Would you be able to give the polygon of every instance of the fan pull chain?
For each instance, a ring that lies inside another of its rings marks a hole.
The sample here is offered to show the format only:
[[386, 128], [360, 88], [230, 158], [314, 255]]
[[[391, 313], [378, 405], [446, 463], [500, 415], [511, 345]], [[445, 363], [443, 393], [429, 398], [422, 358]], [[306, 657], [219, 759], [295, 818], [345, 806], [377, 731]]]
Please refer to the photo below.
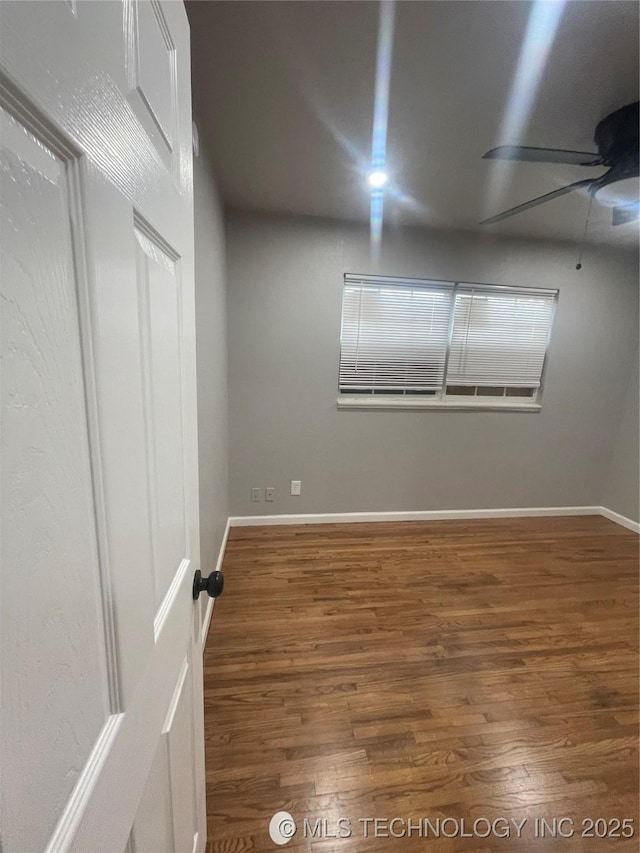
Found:
[[582, 266], [582, 258], [589, 222], [592, 204], [593, 200], [593, 197], [590, 193], [589, 199], [589, 203], [586, 218], [584, 230], [581, 241], [580, 246], [578, 261], [576, 265], [576, 270], [581, 270]]

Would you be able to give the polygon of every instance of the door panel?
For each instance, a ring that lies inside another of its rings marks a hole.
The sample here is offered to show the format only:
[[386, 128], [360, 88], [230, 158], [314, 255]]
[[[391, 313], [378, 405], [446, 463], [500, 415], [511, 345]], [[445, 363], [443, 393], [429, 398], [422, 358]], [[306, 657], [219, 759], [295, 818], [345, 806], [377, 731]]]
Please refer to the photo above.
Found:
[[196, 795], [193, 769], [195, 760], [194, 749], [194, 721], [192, 687], [193, 676], [188, 658], [185, 658], [174, 694], [174, 698], [163, 731], [167, 738], [170, 764], [170, 777], [175, 850], [191, 850], [195, 848], [194, 828], [197, 824], [197, 816], [195, 811]]
[[135, 232], [137, 244], [137, 268], [146, 413], [148, 458], [150, 475], [151, 508], [156, 604], [160, 604], [187, 550], [184, 499], [184, 484], [182, 410], [179, 258], [147, 229], [145, 234], [141, 222]]
[[[67, 163], [7, 113], [0, 109], [2, 147], [0, 155], [2, 211], [2, 334], [4, 354], [2, 390], [3, 426], [2, 459], [2, 604], [3, 774], [3, 832], [6, 849], [43, 849], [108, 713], [108, 694], [95, 519], [92, 508], [92, 482], [86, 421], [76, 275], [70, 212], [71, 199]], [[38, 791], [39, 807], [34, 813], [22, 786], [37, 773], [45, 754], [49, 768]]]
[[175, 850], [172, 814], [169, 756], [167, 737], [162, 737], [159, 742], [155, 757], [147, 781], [130, 838], [129, 853], [156, 853], [160, 851]]
[[206, 840], [199, 609], [190, 597], [193, 574], [199, 566], [189, 35], [184, 7], [177, 1], [50, 2], [0, 3], [0, 102], [3, 106], [3, 260], [3, 479], [2, 630], [3, 721], [1, 739], [3, 776], [21, 782], [3, 786], [2, 815], [4, 853], [125, 850], [202, 851]]
[[135, 68], [135, 87], [151, 117], [157, 126], [167, 150], [172, 152], [175, 132], [175, 66], [174, 45], [161, 7], [156, 3], [135, 2], [135, 14], [137, 45]]
[[195, 781], [193, 771], [195, 759], [195, 739], [192, 685], [193, 676], [189, 660], [184, 658], [162, 730], [162, 735], [133, 827], [130, 843], [130, 853], [157, 853], [164, 850], [191, 851], [198, 848], [197, 830], [193, 833], [198, 820], [194, 808], [196, 801]]

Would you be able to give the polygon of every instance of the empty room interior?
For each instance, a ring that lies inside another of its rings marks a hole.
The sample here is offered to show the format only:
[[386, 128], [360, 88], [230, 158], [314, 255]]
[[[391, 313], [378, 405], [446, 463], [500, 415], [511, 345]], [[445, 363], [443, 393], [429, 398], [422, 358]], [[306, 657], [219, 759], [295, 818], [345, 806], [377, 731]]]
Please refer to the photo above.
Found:
[[261, 853], [280, 848], [318, 853], [385, 851], [636, 851], [640, 835], [638, 762], [639, 386], [639, 5], [625, 0], [361, 0], [229, 0], [123, 0], [2, 3], [0, 37], [3, 292], [2, 849], [7, 853]]

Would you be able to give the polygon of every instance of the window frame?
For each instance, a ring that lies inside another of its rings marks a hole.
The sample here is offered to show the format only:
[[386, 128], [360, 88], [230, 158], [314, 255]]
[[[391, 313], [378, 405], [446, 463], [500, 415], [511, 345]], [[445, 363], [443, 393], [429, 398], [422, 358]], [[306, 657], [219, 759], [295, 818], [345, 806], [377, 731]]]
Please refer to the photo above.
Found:
[[[482, 282], [457, 281], [431, 278], [423, 279], [346, 273], [343, 278], [338, 375], [342, 364], [343, 348], [344, 304], [346, 285], [358, 282], [402, 287], [413, 283], [418, 286], [439, 283], [450, 286], [452, 290], [451, 312], [442, 388], [433, 394], [401, 393], [345, 392], [338, 387], [337, 408], [347, 410], [393, 410], [416, 411], [427, 410], [438, 411], [500, 411], [530, 413], [540, 412], [542, 405], [543, 392], [548, 364], [549, 346], [559, 300], [559, 289], [541, 288], [491, 284]], [[456, 297], [461, 288], [476, 288], [492, 292], [520, 292], [524, 294], [552, 296], [553, 301], [552, 310], [540, 377], [539, 386], [526, 396], [507, 395], [507, 389], [515, 387], [511, 385], [488, 387], [500, 387], [504, 389], [501, 396], [477, 395], [477, 389], [484, 386], [455, 386], [476, 388], [474, 395], [447, 393], [447, 374], [454, 324]]]

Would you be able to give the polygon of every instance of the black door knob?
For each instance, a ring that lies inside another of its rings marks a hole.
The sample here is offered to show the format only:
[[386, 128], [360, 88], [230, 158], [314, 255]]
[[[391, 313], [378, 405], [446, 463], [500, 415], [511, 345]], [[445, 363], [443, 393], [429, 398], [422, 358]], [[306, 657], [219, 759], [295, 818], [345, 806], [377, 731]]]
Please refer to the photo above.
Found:
[[195, 600], [199, 598], [200, 593], [206, 591], [211, 598], [215, 598], [222, 594], [224, 585], [224, 577], [221, 571], [214, 571], [207, 577], [203, 577], [200, 570], [196, 570], [194, 575], [193, 586], [193, 599]]

